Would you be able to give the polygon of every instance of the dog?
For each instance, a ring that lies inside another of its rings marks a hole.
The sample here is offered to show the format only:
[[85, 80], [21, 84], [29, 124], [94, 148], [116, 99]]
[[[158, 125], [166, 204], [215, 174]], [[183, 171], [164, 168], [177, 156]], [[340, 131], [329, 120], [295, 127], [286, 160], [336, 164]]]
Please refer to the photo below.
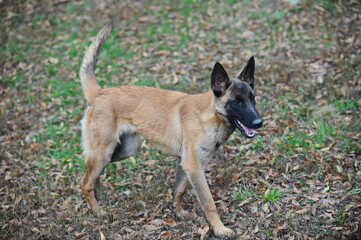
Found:
[[177, 216], [186, 216], [187, 212], [182, 207], [182, 199], [187, 190], [191, 186], [216, 236], [235, 236], [235, 232], [223, 224], [218, 213], [205, 177], [204, 169], [208, 161], [213, 158], [216, 151], [221, 144], [225, 143], [231, 134], [237, 129], [247, 138], [254, 137], [256, 129], [261, 127], [263, 123], [255, 106], [254, 85], [254, 78], [255, 64], [254, 57], [251, 57], [243, 70], [237, 78], [230, 79], [220, 62], [215, 63], [210, 79], [211, 90], [207, 92], [193, 95], [179, 92], [141, 86], [121, 86], [102, 89], [96, 81], [94, 72], [100, 51], [114, 24], [110, 23], [99, 32], [86, 51], [80, 70], [81, 85], [85, 99], [89, 106], [82, 121], [82, 134], [85, 158], [86, 171], [80, 182], [82, 192], [91, 210], [97, 215], [102, 214], [98, 201], [101, 173], [109, 163], [121, 160], [134, 155], [139, 151], [144, 138], [165, 153], [176, 156], [180, 158], [176, 170], [175, 182], [172, 194], [174, 200], [173, 205]]

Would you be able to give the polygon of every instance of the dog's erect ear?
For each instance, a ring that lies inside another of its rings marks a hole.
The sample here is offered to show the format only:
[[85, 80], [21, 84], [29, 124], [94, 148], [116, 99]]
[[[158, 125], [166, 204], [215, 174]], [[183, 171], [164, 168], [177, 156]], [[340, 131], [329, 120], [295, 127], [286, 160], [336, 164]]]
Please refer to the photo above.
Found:
[[247, 64], [243, 70], [238, 77], [240, 80], [245, 81], [250, 85], [253, 90], [254, 86], [254, 80], [255, 62], [253, 55], [249, 60]]
[[214, 65], [214, 66], [213, 70], [211, 74], [211, 88], [213, 92], [216, 97], [221, 97], [225, 92], [226, 91], [230, 84], [230, 80], [225, 70], [222, 65], [218, 62]]

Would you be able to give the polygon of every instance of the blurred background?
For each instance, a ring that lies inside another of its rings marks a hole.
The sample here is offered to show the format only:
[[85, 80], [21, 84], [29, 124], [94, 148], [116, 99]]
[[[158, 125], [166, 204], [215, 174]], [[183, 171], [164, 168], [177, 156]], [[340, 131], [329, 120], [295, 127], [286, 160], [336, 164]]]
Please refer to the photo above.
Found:
[[225, 224], [235, 230], [242, 239], [361, 239], [361, 164], [360, 160], [361, 120], [361, 3], [357, 1], [328, 0], [222, 1], [187, 0], [181, 1], [156, 0], [152, 1], [66, 1], [0, 0], [0, 199], [0, 239], [172, 239], [215, 238], [194, 196], [189, 193], [185, 200], [185, 207], [193, 213], [192, 218], [184, 220], [177, 219], [172, 212], [171, 190], [177, 158], [164, 155], [144, 142], [142, 151], [139, 155], [109, 166], [103, 174], [104, 192], [101, 203], [108, 215], [99, 220], [90, 213], [80, 192], [78, 182], [84, 170], [79, 123], [86, 106], [81, 90], [78, 73], [84, 52], [97, 32], [110, 20], [114, 20], [114, 28], [103, 48], [97, 65], [96, 76], [103, 88], [121, 85], [142, 85], [186, 92], [192, 94], [210, 90], [210, 73], [215, 62], [221, 62], [231, 77], [237, 77], [251, 55], [256, 57], [256, 105], [264, 119], [264, 126], [253, 140], [246, 139], [237, 131], [220, 150], [219, 157], [210, 163], [206, 171], [213, 195]]

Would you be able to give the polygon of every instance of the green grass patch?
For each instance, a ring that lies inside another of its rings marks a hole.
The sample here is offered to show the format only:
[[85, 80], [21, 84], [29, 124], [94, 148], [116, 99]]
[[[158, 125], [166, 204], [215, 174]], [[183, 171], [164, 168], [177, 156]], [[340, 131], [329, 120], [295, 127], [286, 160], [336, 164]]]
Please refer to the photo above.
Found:
[[255, 191], [248, 186], [242, 186], [237, 189], [238, 190], [233, 191], [233, 195], [232, 193], [234, 199], [239, 201], [243, 201], [252, 197], [256, 195]]
[[[252, 150], [262, 151], [266, 148], [264, 144], [265, 144], [265, 139], [260, 136], [256, 136], [253, 140], [253, 143], [250, 148]], [[239, 146], [242, 147], [242, 146], [243, 145]]]
[[283, 198], [287, 196], [288, 195], [286, 191], [277, 189], [268, 189], [263, 193], [262, 198], [262, 200], [265, 202], [276, 202], [276, 199], [279, 198]]
[[136, 82], [135, 81], [134, 85], [140, 86], [157, 87], [158, 81], [154, 79], [150, 78], [147, 76], [140, 76]]
[[[350, 111], [355, 111], [360, 110], [360, 107], [358, 102], [357, 99], [344, 99], [342, 100], [338, 100], [334, 102], [335, 107], [339, 110], [341, 114], [345, 114]], [[360, 99], [359, 100], [360, 102]]]
[[[44, 154], [45, 160], [38, 166], [40, 169], [45, 166], [50, 167], [58, 161], [60, 165], [64, 170], [65, 168], [69, 174], [75, 172], [82, 171], [85, 169], [83, 160], [81, 158], [82, 147], [81, 146], [81, 137], [80, 133], [72, 131], [66, 126], [65, 121], [54, 116], [44, 127], [44, 131], [36, 137], [36, 142], [46, 143], [46, 147], [44, 150]], [[55, 158], [55, 161], [49, 161]]]

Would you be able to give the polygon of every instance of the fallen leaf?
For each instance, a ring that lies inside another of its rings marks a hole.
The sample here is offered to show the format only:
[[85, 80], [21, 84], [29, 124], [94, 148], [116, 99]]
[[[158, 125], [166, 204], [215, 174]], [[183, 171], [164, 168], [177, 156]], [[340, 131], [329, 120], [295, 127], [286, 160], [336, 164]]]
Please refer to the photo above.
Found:
[[198, 229], [198, 234], [202, 235], [200, 236], [200, 240], [204, 240], [208, 231], [209, 231], [209, 226], [210, 225], [206, 224], [204, 226]]
[[338, 173], [342, 173], [343, 172], [343, 168], [341, 166], [337, 165], [335, 166]]
[[345, 158], [345, 156], [341, 154], [336, 154], [334, 157], [337, 159], [341, 160]]
[[262, 210], [266, 213], [268, 213], [269, 209], [269, 205], [268, 202], [266, 203], [262, 206]]
[[50, 57], [49, 56], [48, 61], [49, 63], [54, 64], [58, 64], [59, 63], [59, 59], [58, 58]]
[[75, 232], [74, 234], [77, 239], [79, 239], [85, 236], [87, 234], [84, 232]]
[[100, 235], [100, 239], [102, 240], [106, 240], [105, 236], [104, 235], [101, 231], [99, 231]]
[[147, 165], [155, 165], [156, 164], [156, 160], [152, 159], [150, 160], [144, 161], [144, 164]]
[[153, 179], [153, 175], [149, 175], [146, 177], [146, 181], [149, 182]]
[[30, 143], [30, 148], [32, 152], [34, 152], [38, 150], [40, 146], [39, 144], [32, 143], [31, 145]]
[[174, 227], [178, 224], [172, 219], [164, 219], [162, 220], [165, 225], [167, 225], [171, 227]]
[[170, 232], [164, 231], [159, 235], [158, 239], [159, 238], [161, 239], [170, 238], [171, 234]]
[[259, 225], [257, 224], [253, 231], [253, 233], [258, 233], [259, 231]]
[[345, 161], [345, 165], [348, 167], [352, 167], [353, 166], [352, 162], [348, 161]]
[[275, 228], [274, 228], [272, 233], [274, 234], [272, 235], [275, 235], [281, 230], [285, 229], [287, 225], [286, 224], [285, 222], [284, 224]]
[[218, 176], [216, 177], [215, 178], [215, 182], [224, 182], [225, 180], [226, 179], [222, 176]]
[[162, 227], [151, 225], [146, 225], [143, 227], [147, 230], [145, 231], [149, 231], [149, 232], [157, 230], [161, 228]]
[[143, 16], [139, 18], [138, 17], [138, 21], [142, 23], [148, 22], [151, 18], [150, 16]]
[[274, 138], [276, 139], [273, 139], [273, 142], [277, 144], [281, 144], [281, 142], [278, 138]]
[[159, 51], [158, 51], [154, 53], [155, 55], [156, 56], [160, 56], [169, 55], [172, 53], [168, 50], [161, 50]]
[[309, 185], [315, 185], [315, 182], [312, 180], [307, 180], [305, 183]]
[[172, 71], [173, 79], [172, 84], [174, 85], [178, 83], [179, 82], [179, 78], [175, 72], [174, 70]]
[[6, 18], [9, 19], [10, 19], [19, 15], [19, 14], [9, 11], [8, 10]]
[[254, 35], [255, 34], [251, 31], [247, 30], [243, 32], [241, 36], [241, 38], [246, 39], [252, 39]]
[[328, 186], [324, 188], [321, 193], [327, 193], [325, 192], [329, 191], [330, 187]]
[[303, 214], [307, 212], [309, 209], [310, 208], [306, 207], [302, 209], [295, 212], [295, 213], [299, 214]]
[[244, 205], [249, 203], [250, 202], [247, 198], [247, 200], [243, 200], [239, 205], [238, 203], [238, 207], [240, 207], [244, 206]]

